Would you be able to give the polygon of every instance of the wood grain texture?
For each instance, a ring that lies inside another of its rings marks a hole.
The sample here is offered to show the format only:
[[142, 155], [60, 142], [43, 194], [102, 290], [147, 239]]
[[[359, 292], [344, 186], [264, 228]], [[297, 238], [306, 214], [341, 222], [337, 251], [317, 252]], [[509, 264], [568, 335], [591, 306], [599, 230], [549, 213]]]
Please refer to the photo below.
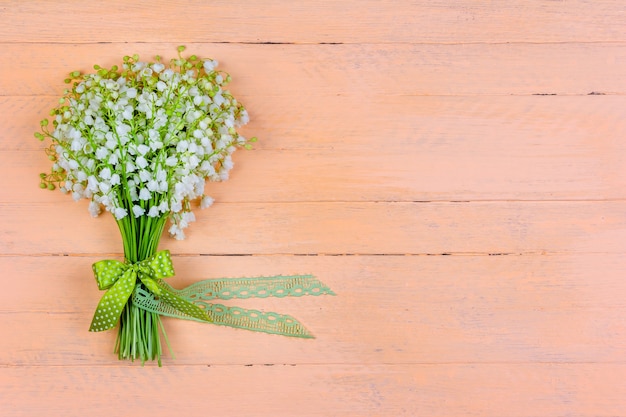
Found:
[[[209, 185], [206, 190], [219, 201], [230, 202], [269, 201], [434, 201], [502, 199], [545, 200], [617, 199], [626, 197], [626, 143], [622, 140], [626, 135], [626, 96], [542, 97], [375, 97], [366, 101], [353, 97], [325, 98], [322, 107], [309, 99], [299, 98], [296, 105], [279, 98], [253, 96], [244, 98], [254, 119], [244, 132], [261, 138], [254, 152], [236, 152], [235, 157], [236, 169], [227, 183]], [[0, 98], [0, 122], [12, 127], [0, 141], [0, 148], [7, 151], [7, 162], [0, 167], [0, 176], [16, 175], [36, 182], [38, 173], [49, 171], [49, 162], [41, 149], [43, 145], [32, 136], [39, 117], [45, 117], [44, 104], [52, 105], [53, 99], [21, 98]], [[39, 188], [12, 181], [0, 190], [1, 201], [36, 202], [49, 199]], [[11, 109], [16, 106], [28, 117], [13, 119]], [[270, 101], [272, 109], [264, 110]]]
[[[474, 95], [591, 94], [625, 94], [626, 84], [623, 75], [626, 68], [626, 44], [616, 43], [480, 44], [425, 45], [412, 43], [406, 44], [288, 45], [210, 44], [185, 42], [190, 53], [218, 59], [221, 69], [230, 73], [234, 80], [228, 87], [238, 95], [259, 95], [265, 99], [280, 96], [282, 101], [294, 106], [309, 97], [347, 95], [362, 97], [373, 95]], [[46, 95], [59, 96], [65, 86], [63, 82], [69, 72], [76, 70], [90, 71], [94, 62], [104, 66], [120, 65], [123, 56], [137, 53], [146, 61], [158, 54], [167, 59], [175, 56], [177, 44], [117, 43], [98, 45], [72, 43], [46, 45], [43, 49], [38, 44], [20, 43], [2, 45], [7, 56], [24, 56], [24, 61], [6, 60], [0, 63], [0, 95]]]
[[[432, 254], [456, 253], [467, 254], [512, 253], [526, 254], [552, 252], [589, 253], [624, 253], [626, 249], [626, 201], [578, 202], [540, 202], [372, 203], [306, 203], [248, 203], [216, 204], [207, 211], [198, 212], [197, 219], [186, 231], [189, 239], [180, 242], [164, 236], [160, 246], [175, 253], [194, 254]], [[7, 254], [84, 254], [121, 252], [121, 239], [115, 222], [107, 215], [93, 220], [87, 212], [87, 202], [77, 204], [65, 198], [52, 204], [7, 204], [2, 207], [0, 222], [0, 252]], [[35, 239], [24, 239], [24, 234], [39, 237]], [[72, 234], [67, 229], [69, 224], [72, 228]]]
[[[171, 366], [166, 369], [127, 367], [64, 367], [65, 385], [59, 385], [59, 372], [58, 368], [33, 366], [0, 368], [0, 374], [8, 387], [2, 393], [9, 417], [44, 413], [68, 416], [109, 416], [122, 410], [135, 409], [149, 415], [193, 414], [199, 411], [216, 416], [259, 416], [259, 410], [273, 416], [370, 416], [389, 415], [398, 416], [503, 415], [518, 417], [538, 415], [535, 410], [539, 409], [543, 415], [573, 415], [586, 417], [620, 415], [623, 410], [621, 406], [626, 390], [620, 376], [626, 372], [624, 365], [554, 364], [511, 365], [496, 364], [480, 366], [466, 364], [428, 365], [381, 365], [372, 366], [350, 365], [198, 366]], [[40, 396], [43, 392], [48, 400], [22, 403], [19, 398]], [[111, 383], [118, 387], [115, 396], [110, 396]], [[276, 396], [277, 392], [283, 394], [279, 400]]]
[[[489, 202], [463, 203], [249, 203], [215, 204], [210, 210], [197, 213], [197, 222], [186, 229], [187, 239], [182, 243], [170, 238], [162, 239], [161, 246], [175, 253], [232, 254], [431, 254], [455, 253], [470, 254], [508, 253], [583, 252], [623, 253], [626, 236], [626, 202], [622, 201], [582, 202]], [[60, 201], [54, 204], [3, 205], [0, 220], [0, 250], [6, 254], [72, 254], [121, 253], [121, 242], [117, 226], [109, 215], [95, 220], [88, 215], [86, 201], [78, 205], [70, 201]], [[68, 225], [79, 230], [89, 230], [88, 236], [78, 233], [70, 234], [63, 229]], [[32, 233], [38, 239], [24, 240], [23, 233]]]
[[[495, 417], [622, 416], [626, 409], [626, 280], [626, 7], [623, 1], [430, 1], [162, 1], [30, 1], [0, 0], [0, 282], [0, 416], [218, 415], [222, 416], [491, 416]], [[50, 166], [33, 132], [61, 94], [66, 73], [98, 64], [111, 66], [128, 54], [171, 56], [180, 43], [192, 53], [213, 57], [234, 77], [229, 90], [248, 107], [252, 121], [241, 132], [260, 139], [253, 152], [237, 152], [231, 180], [205, 189], [217, 200], [211, 209], [199, 212], [184, 242], [164, 237], [160, 247], [171, 250], [177, 275], [169, 281], [178, 288], [204, 278], [313, 273], [337, 293], [337, 297], [231, 300], [227, 304], [293, 314], [318, 337], [314, 340], [298, 340], [185, 321], [164, 319], [176, 357], [166, 356], [164, 367], [119, 362], [112, 353], [115, 332], [93, 334], [86, 331], [100, 295], [90, 271], [93, 261], [121, 257], [121, 238], [112, 217], [89, 218], [86, 202], [73, 203], [68, 196], [39, 190], [37, 174]]]
[[[626, 262], [622, 254], [561, 255], [535, 256], [262, 256], [233, 257], [213, 256], [173, 256], [177, 275], [169, 281], [179, 289], [202, 278], [229, 276], [271, 275], [279, 273], [314, 273], [338, 293], [337, 297], [231, 300], [224, 304], [287, 313], [299, 317], [318, 338], [313, 341], [304, 341], [191, 322], [165, 319], [168, 335], [174, 343], [176, 358], [167, 364], [211, 365], [283, 363], [298, 364], [352, 364], [531, 363], [540, 362], [563, 363], [618, 363], [623, 361], [626, 349], [626, 327], [622, 318], [626, 312], [624, 297]], [[16, 277], [31, 276], [29, 281], [20, 280], [7, 292], [0, 293], [0, 334], [4, 335], [0, 364], [10, 366], [26, 365], [36, 360], [38, 364], [51, 366], [100, 364], [117, 367], [119, 361], [109, 353], [115, 337], [114, 332], [95, 334], [86, 332], [100, 294], [90, 274], [90, 265], [100, 259], [96, 256], [62, 256], [58, 257], [0, 257], [0, 267], [7, 275]], [[12, 328], [27, 328], [39, 336], [25, 342], [20, 332], [11, 332]], [[48, 288], [45, 294], [32, 288]]]
[[211, 1], [196, 0], [174, 3], [166, 0], [129, 2], [121, 0], [109, 1], [106, 8], [97, 3], [81, 1], [50, 1], [22, 2], [18, 0], [5, 0], [2, 5], [0, 17], [6, 23], [0, 32], [0, 40], [4, 42], [126, 42], [130, 41], [153, 42], [189, 41], [208, 42], [247, 42], [312, 43], [335, 42], [355, 43], [484, 42], [557, 42], [624, 41], [625, 7], [621, 1], [601, 0], [591, 2], [577, 0], [566, 3], [536, 0], [522, 2], [507, 0], [496, 4], [468, 0], [420, 2], [367, 0], [357, 3], [334, 1], [309, 1], [287, 2], [279, 0], [266, 0], [253, 2]]

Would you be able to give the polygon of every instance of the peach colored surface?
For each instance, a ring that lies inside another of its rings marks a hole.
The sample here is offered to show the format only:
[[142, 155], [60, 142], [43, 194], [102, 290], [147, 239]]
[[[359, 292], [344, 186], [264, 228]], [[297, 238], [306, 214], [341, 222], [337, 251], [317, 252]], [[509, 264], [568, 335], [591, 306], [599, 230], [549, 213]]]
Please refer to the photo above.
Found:
[[[525, 416], [626, 416], [626, 36], [626, 4], [622, 1], [297, 1], [14, 1], [0, 1], [0, 280], [0, 416]], [[113, 65], [125, 54], [171, 56], [178, 44], [187, 44], [191, 53], [217, 58], [234, 79], [229, 89], [246, 104], [252, 119], [244, 133], [260, 137], [256, 151], [237, 153], [231, 181], [207, 188], [217, 203], [199, 214], [183, 243], [164, 237], [161, 248], [171, 249], [178, 275], [171, 282], [179, 287], [209, 277], [313, 273], [339, 293], [337, 297], [237, 301], [237, 305], [291, 313], [302, 320], [318, 338], [301, 340], [165, 319], [177, 358], [166, 357], [163, 368], [119, 362], [112, 353], [115, 331], [92, 335], [86, 331], [100, 295], [89, 268], [98, 259], [121, 256], [121, 240], [111, 217], [89, 218], [86, 202], [76, 203], [60, 193], [39, 191], [37, 176], [49, 164], [33, 132], [64, 89], [63, 78], [71, 70]]]

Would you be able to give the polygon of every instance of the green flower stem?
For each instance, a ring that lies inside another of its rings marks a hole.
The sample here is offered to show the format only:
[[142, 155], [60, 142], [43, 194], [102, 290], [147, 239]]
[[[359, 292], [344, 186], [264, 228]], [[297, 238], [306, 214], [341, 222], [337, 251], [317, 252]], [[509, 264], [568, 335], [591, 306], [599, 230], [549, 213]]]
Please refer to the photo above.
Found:
[[[131, 297], [122, 311], [115, 349], [119, 359], [141, 360], [142, 364], [149, 360], [157, 360], [160, 367], [161, 365], [162, 348], [161, 343], [161, 332], [169, 348], [169, 344], [159, 313], [149, 312], [134, 305]], [[144, 216], [136, 218], [130, 214], [117, 222], [122, 236], [125, 257], [127, 263], [136, 263], [144, 260], [154, 255], [157, 251], [158, 245], [166, 223], [167, 215], [155, 218]], [[142, 282], [137, 282], [143, 289], [147, 290]]]

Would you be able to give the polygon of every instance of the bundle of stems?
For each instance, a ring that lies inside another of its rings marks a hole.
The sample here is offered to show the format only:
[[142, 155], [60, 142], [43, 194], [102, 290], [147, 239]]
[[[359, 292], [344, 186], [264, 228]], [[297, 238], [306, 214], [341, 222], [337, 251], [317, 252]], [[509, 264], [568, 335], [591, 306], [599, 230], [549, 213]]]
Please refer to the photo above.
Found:
[[[132, 303], [134, 298], [130, 297], [123, 310], [120, 320], [114, 352], [118, 354], [119, 359], [141, 360], [142, 364], [149, 360], [157, 360], [160, 367], [162, 354], [161, 333], [170, 351], [172, 351], [159, 314], [142, 309]], [[141, 217], [127, 216], [117, 221], [118, 226], [122, 236], [124, 250], [125, 262], [129, 264], [135, 264], [151, 257], [156, 253], [169, 213], [157, 217], [139, 216]], [[139, 280], [136, 285], [148, 290]]]

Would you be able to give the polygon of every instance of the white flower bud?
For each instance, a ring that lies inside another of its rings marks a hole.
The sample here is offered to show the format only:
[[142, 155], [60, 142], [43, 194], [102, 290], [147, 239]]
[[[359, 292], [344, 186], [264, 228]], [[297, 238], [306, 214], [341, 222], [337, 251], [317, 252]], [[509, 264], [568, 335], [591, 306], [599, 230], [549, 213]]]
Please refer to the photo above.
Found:
[[137, 150], [139, 154], [143, 156], [150, 151], [150, 147], [143, 144], [141, 144], [137, 146]]
[[101, 209], [100, 204], [94, 201], [91, 201], [88, 207], [88, 210], [92, 217], [96, 217], [101, 213]]
[[88, 184], [87, 189], [93, 192], [99, 192], [98, 181], [95, 176], [92, 175], [87, 178]]
[[135, 160], [136, 166], [142, 169], [147, 167], [148, 165], [148, 163], [144, 156], [140, 156]]
[[141, 216], [145, 213], [145, 209], [141, 207], [138, 205], [134, 205], [132, 209], [134, 216], [137, 218]]
[[159, 184], [157, 181], [153, 180], [149, 180], [146, 185], [146, 188], [151, 192], [155, 192], [159, 190]]
[[112, 165], [117, 165], [117, 164], [119, 161], [119, 157], [117, 152], [111, 154], [108, 160], [108, 163]]
[[95, 154], [96, 158], [101, 161], [105, 160], [109, 154], [109, 150], [105, 147], [100, 147], [96, 150]]
[[159, 169], [156, 173], [156, 180], [161, 181], [165, 181], [167, 178], [167, 173], [163, 169]]
[[149, 181], [152, 177], [149, 171], [148, 171], [144, 169], [144, 170], [139, 171], [139, 178], [141, 182], [145, 182]]
[[110, 183], [106, 182], [100, 182], [99, 184], [99, 188], [102, 193], [104, 194], [108, 193], [111, 189], [111, 187]]
[[201, 200], [200, 207], [203, 209], [210, 207], [214, 202], [214, 199], [209, 196], [204, 195]]
[[188, 148], [189, 143], [185, 140], [181, 140], [177, 145], [176, 150], [178, 153], [182, 153], [186, 151]]
[[165, 68], [163, 64], [158, 62], [152, 65], [152, 68], [155, 73], [160, 73]]
[[111, 177], [111, 172], [110, 168], [106, 167], [100, 171], [100, 177], [103, 179], [110, 179]]
[[174, 224], [170, 227], [169, 232], [175, 239], [180, 240], [184, 240], [185, 236], [183, 231], [178, 225]]
[[151, 193], [146, 188], [142, 188], [139, 193], [139, 199], [142, 200], [150, 200], [151, 197]]
[[117, 220], [119, 220], [127, 216], [127, 214], [128, 214], [126, 209], [117, 207], [113, 210], [113, 214]]
[[177, 213], [181, 211], [182, 209], [182, 203], [179, 201], [173, 201], [170, 208], [173, 213]]
[[133, 118], [133, 114], [134, 110], [132, 106], [126, 106], [122, 114], [122, 117], [126, 120], [130, 120]]
[[206, 72], [209, 73], [213, 71], [214, 71], [218, 64], [218, 61], [214, 60], [206, 60], [205, 62], [204, 60], [203, 66]]

